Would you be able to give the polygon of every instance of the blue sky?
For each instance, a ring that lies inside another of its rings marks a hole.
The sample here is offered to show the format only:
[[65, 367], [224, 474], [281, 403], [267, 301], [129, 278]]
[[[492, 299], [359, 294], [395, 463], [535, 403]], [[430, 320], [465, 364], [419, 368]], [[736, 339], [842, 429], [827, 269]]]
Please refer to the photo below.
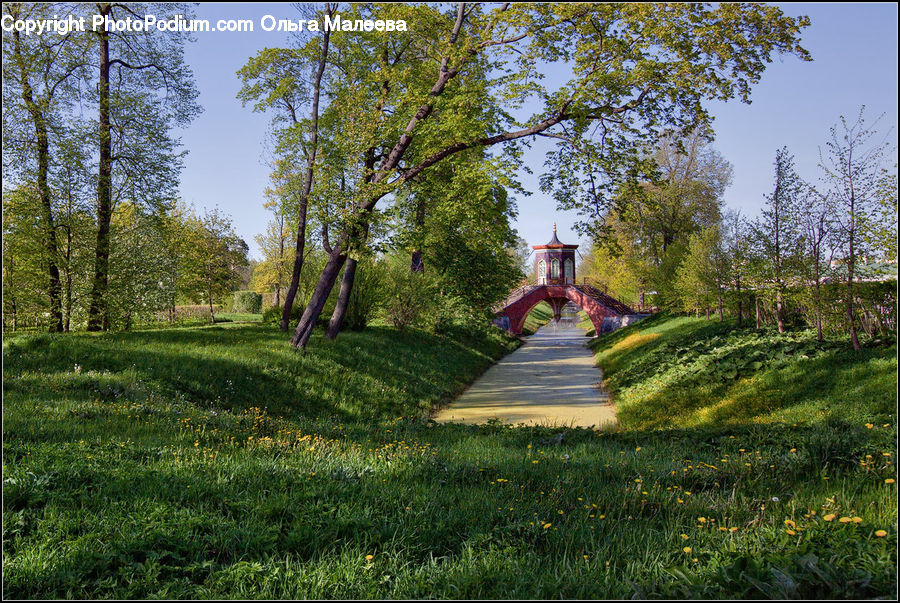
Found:
[[[896, 148], [898, 103], [898, 11], [896, 4], [781, 4], [787, 15], [809, 15], [812, 25], [804, 31], [802, 44], [812, 54], [813, 62], [803, 62], [793, 56], [776, 57], [752, 92], [751, 105], [735, 102], [711, 104], [716, 134], [715, 148], [734, 166], [734, 181], [725, 194], [726, 205], [754, 217], [772, 186], [772, 165], [776, 149], [786, 145], [794, 155], [798, 172], [811, 181], [817, 177], [818, 152], [841, 114], [853, 118], [864, 103], [870, 118], [883, 114], [879, 129]], [[181, 180], [182, 197], [199, 208], [217, 206], [232, 216], [237, 233], [249, 243], [252, 255], [259, 256], [253, 236], [263, 231], [271, 213], [262, 207], [269, 173], [264, 157], [269, 117], [242, 107], [236, 96], [239, 86], [235, 72], [261, 48], [288, 44], [288, 33], [260, 31], [258, 24], [263, 15], [296, 18], [296, 11], [290, 4], [262, 3], [206, 3], [197, 8], [198, 19], [252, 18], [257, 30], [251, 33], [212, 32], [196, 34], [197, 40], [186, 48], [186, 58], [195, 74], [204, 111], [182, 134], [182, 142], [189, 153]], [[524, 158], [534, 174], [521, 174], [521, 181], [535, 194], [518, 199], [519, 215], [514, 225], [529, 244], [543, 243], [551, 237], [551, 223], [556, 220], [562, 241], [579, 242], [571, 227], [578, 217], [573, 213], [556, 211], [555, 203], [537, 189], [545, 151], [552, 143], [544, 139], [535, 142]]]

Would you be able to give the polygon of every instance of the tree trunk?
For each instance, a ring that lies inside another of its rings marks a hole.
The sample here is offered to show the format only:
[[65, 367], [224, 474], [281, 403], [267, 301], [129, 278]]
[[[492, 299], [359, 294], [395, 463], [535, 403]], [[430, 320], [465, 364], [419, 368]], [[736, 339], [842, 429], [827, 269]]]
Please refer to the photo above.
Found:
[[758, 295], [759, 294], [755, 295], [755, 300], [756, 320], [755, 325], [757, 330], [760, 329], [760, 316], [759, 299]]
[[851, 224], [849, 240], [849, 252], [846, 301], [847, 317], [851, 339], [854, 350], [861, 349], [855, 324], [854, 313], [854, 298], [853, 283], [855, 263], [855, 255], [854, 240], [855, 228], [854, 201], [851, 197], [851, 214], [850, 218]]
[[416, 227], [419, 239], [418, 243], [418, 247], [412, 254], [410, 268], [412, 272], [424, 273], [424, 263], [422, 259], [422, 238], [424, 237], [425, 213], [425, 204], [423, 200], [419, 199], [416, 208]]
[[339, 334], [346, 311], [349, 305], [349, 300], [354, 282], [356, 268], [358, 263], [356, 259], [348, 258], [345, 265], [340, 289], [336, 305], [332, 317], [326, 330], [326, 336], [333, 341]]
[[783, 307], [783, 300], [782, 293], [780, 285], [779, 286], [776, 293], [776, 317], [778, 332], [780, 333], [784, 333], [785, 327], [784, 328]]
[[[313, 174], [317, 151], [319, 104], [322, 77], [326, 66], [330, 35], [330, 31], [327, 27], [323, 33], [323, 43], [314, 84], [311, 113], [312, 126], [304, 185], [300, 197], [300, 213], [291, 283], [285, 297], [280, 327], [282, 331], [287, 331], [289, 326], [291, 312], [296, 295], [303, 264], [303, 255], [305, 244], [305, 234], [309, 194], [312, 186]], [[331, 5], [326, 3], [326, 12], [330, 17], [331, 11]]]
[[38, 167], [37, 186], [40, 199], [44, 237], [44, 247], [47, 254], [51, 321], [49, 327], [49, 332], [61, 332], [63, 328], [63, 320], [61, 304], [61, 286], [59, 269], [56, 262], [58, 252], [55, 227], [53, 218], [51, 193], [48, 182], [50, 159], [50, 150], [48, 129], [44, 114], [39, 104], [34, 100], [33, 91], [28, 79], [29, 71], [22, 55], [20, 31], [13, 31], [17, 65], [19, 69], [22, 88], [22, 97], [34, 123], [36, 139]]
[[737, 325], [739, 328], [742, 327], [743, 309], [740, 280], [738, 279], [736, 283], [737, 291], [737, 301], [738, 305], [737, 310]]
[[720, 322], [724, 321], [723, 306], [723, 299], [721, 293], [720, 293], [718, 297], [718, 308], [719, 318]]
[[303, 262], [303, 254], [305, 246], [305, 236], [307, 205], [306, 200], [301, 200], [300, 216], [299, 220], [291, 282], [289, 287], [285, 295], [285, 301], [282, 311], [282, 315], [280, 325], [280, 329], [286, 332], [289, 326], [291, 310], [299, 287], [299, 281], [302, 270]]
[[[112, 195], [112, 157], [110, 123], [110, 102], [109, 79], [110, 66], [108, 33], [101, 29], [99, 33], [100, 64], [99, 91], [99, 167], [97, 195], [97, 232], [94, 276], [89, 310], [88, 331], [98, 331], [108, 326], [108, 276], [110, 245], [110, 231]], [[111, 9], [108, 4], [102, 4], [99, 15], [108, 16]]]
[[313, 330], [315, 323], [323, 308], [332, 289], [337, 277], [347, 258], [346, 254], [342, 253], [340, 244], [336, 244], [323, 269], [315, 289], [295, 330], [291, 343], [294, 347], [305, 348]]

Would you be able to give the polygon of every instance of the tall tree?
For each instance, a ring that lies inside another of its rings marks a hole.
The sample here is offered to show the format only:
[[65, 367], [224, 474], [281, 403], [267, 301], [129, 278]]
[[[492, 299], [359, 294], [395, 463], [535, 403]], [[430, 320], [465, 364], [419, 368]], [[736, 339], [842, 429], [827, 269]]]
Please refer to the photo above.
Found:
[[841, 116], [839, 125], [832, 126], [824, 152], [820, 151], [820, 164], [823, 182], [828, 191], [834, 214], [836, 228], [835, 233], [839, 241], [845, 287], [844, 300], [847, 325], [854, 350], [860, 348], [854, 307], [855, 301], [854, 282], [859, 276], [859, 257], [871, 253], [867, 239], [859, 230], [865, 225], [875, 223], [870, 218], [878, 212], [879, 194], [884, 181], [884, 156], [889, 144], [885, 141], [879, 142], [877, 131], [866, 125], [864, 105], [853, 123], [849, 123], [845, 117]]
[[[348, 32], [334, 32], [332, 42], [355, 54], [352, 73], [368, 75], [332, 80], [333, 99], [342, 96], [353, 83], [363, 104], [340, 105], [361, 119], [352, 123], [368, 139], [364, 148], [376, 149], [371, 167], [354, 187], [354, 204], [330, 245], [331, 253], [292, 339], [294, 346], [305, 346], [350, 250], [364, 238], [365, 227], [380, 201], [403, 184], [453, 155], [468, 149], [521, 141], [543, 133], [557, 133], [566, 138], [560, 144], [593, 145], [612, 173], [627, 162], [627, 150], [640, 138], [656, 139], [666, 129], [682, 129], [709, 119], [702, 102], [708, 98], [749, 100], [750, 87], [758, 81], [773, 53], [788, 52], [808, 59], [797, 38], [808, 20], [787, 18], [775, 6], [723, 4], [715, 8], [694, 4], [657, 6], [628, 4], [504, 5], [494, 8], [462, 3], [450, 9], [425, 5], [352, 6], [341, 18], [379, 17], [417, 23], [414, 32], [352, 32], [355, 51], [346, 42]], [[539, 74], [554, 63], [571, 62], [575, 77], [556, 90], [541, 86]], [[544, 106], [529, 119], [518, 122], [507, 112], [532, 97]], [[387, 37], [399, 52], [394, 54], [370, 51]], [[477, 85], [487, 73], [489, 85]]]
[[[96, 249], [94, 274], [89, 312], [88, 331], [109, 328], [109, 306], [108, 293], [110, 245], [110, 226], [117, 199], [124, 197], [132, 202], [166, 208], [173, 203], [183, 154], [178, 150], [179, 142], [170, 135], [171, 128], [186, 126], [200, 110], [195, 101], [198, 95], [191, 72], [184, 60], [184, 44], [190, 39], [183, 33], [162, 34], [155, 31], [108, 31], [102, 27], [94, 32], [98, 61], [97, 98], [98, 117], [97, 128], [98, 153]], [[144, 14], [192, 16], [188, 6], [183, 4], [134, 4], [100, 3], [95, 6], [96, 14], [110, 19], [125, 18], [143, 19]]]
[[795, 172], [793, 157], [785, 147], [776, 151], [775, 168], [775, 181], [773, 193], [766, 196], [766, 206], [752, 228], [756, 250], [762, 261], [762, 280], [770, 287], [774, 298], [776, 323], [779, 332], [785, 332], [785, 300], [788, 282], [794, 280], [799, 274], [799, 268], [801, 237], [800, 211], [806, 195], [809, 194], [806, 186]]
[[[244, 103], [255, 101], [254, 110], [261, 111], [276, 108], [276, 122], [287, 122], [287, 128], [280, 134], [279, 146], [282, 151], [306, 161], [305, 171], [302, 175], [290, 172], [282, 176], [290, 201], [296, 202], [297, 232], [290, 285], [285, 296], [280, 327], [284, 332], [288, 329], [291, 311], [299, 285], [303, 264], [308, 210], [319, 144], [320, 99], [329, 53], [330, 29], [323, 28], [320, 35], [314, 37], [301, 48], [283, 50], [266, 48], [250, 60], [238, 73], [243, 83], [239, 96]], [[310, 63], [316, 67], [312, 75], [308, 80], [303, 71]], [[330, 18], [336, 6], [326, 2], [324, 13]], [[308, 119], [301, 116], [300, 112], [305, 104], [310, 106]]]
[[[54, 164], [53, 154], [65, 132], [65, 114], [75, 99], [77, 88], [75, 81], [84, 63], [84, 49], [74, 31], [63, 35], [25, 35], [18, 28], [3, 36], [3, 149], [4, 187], [8, 178], [35, 183], [40, 204], [41, 227], [45, 266], [49, 279], [49, 295], [50, 331], [64, 330], [56, 219], [51, 181]], [[3, 13], [16, 19], [39, 20], [52, 18], [60, 8], [54, 4], [3, 3]]]

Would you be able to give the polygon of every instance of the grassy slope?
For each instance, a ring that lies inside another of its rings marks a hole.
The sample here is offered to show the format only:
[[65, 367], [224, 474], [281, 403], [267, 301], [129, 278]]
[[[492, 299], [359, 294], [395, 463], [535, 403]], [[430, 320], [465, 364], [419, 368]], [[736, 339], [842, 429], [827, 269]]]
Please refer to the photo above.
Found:
[[[162, 332], [12, 339], [4, 344], [4, 592], [8, 597], [343, 598], [583, 598], [649, 596], [705, 597], [870, 596], [892, 594], [896, 584], [896, 512], [893, 461], [895, 428], [818, 422], [805, 425], [745, 424], [646, 431], [637, 418], [618, 434], [567, 429], [560, 444], [551, 429], [437, 425], [416, 418], [424, 407], [446, 399], [514, 344], [501, 337], [456, 342], [415, 332], [380, 329], [343, 334], [334, 345], [315, 336], [306, 355], [291, 351], [280, 333], [261, 325], [233, 325]], [[611, 379], [625, 377], [631, 362], [617, 352]], [[826, 513], [862, 518], [860, 524], [822, 521]], [[600, 341], [621, 342], [636, 330], [630, 332]], [[626, 417], [627, 387], [618, 396]]]
[[547, 302], [542, 301], [535, 306], [526, 318], [522, 333], [525, 336], [533, 334], [542, 326], [546, 324], [553, 318], [552, 309]]
[[892, 420], [896, 411], [897, 345], [877, 345], [855, 352], [844, 342], [816, 342], [812, 331], [781, 334], [774, 332], [757, 333], [753, 328], [737, 329], [734, 324], [682, 317], [676, 319], [663, 314], [595, 340], [592, 344], [608, 385], [615, 393], [621, 423], [628, 429], [699, 427], [779, 421], [795, 423], [815, 423], [832, 418], [858, 424]]

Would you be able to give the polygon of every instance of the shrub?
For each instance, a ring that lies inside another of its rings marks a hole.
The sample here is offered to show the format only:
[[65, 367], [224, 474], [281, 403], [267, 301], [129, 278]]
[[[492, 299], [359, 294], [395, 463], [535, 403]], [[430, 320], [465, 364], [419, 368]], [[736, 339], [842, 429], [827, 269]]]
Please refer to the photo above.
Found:
[[257, 314], [261, 312], [262, 304], [262, 297], [259, 293], [252, 291], [236, 291], [234, 294], [233, 302], [231, 311], [235, 313], [244, 313]]
[[402, 330], [417, 323], [431, 308], [433, 297], [433, 289], [425, 273], [413, 272], [409, 269], [409, 264], [398, 257], [388, 261], [385, 291], [384, 312], [387, 319], [392, 323], [394, 327]]
[[369, 259], [359, 261], [356, 270], [353, 286], [343, 324], [344, 328], [358, 331], [364, 329], [368, 323], [375, 315], [380, 307], [385, 293], [384, 288], [386, 282], [384, 265]]

